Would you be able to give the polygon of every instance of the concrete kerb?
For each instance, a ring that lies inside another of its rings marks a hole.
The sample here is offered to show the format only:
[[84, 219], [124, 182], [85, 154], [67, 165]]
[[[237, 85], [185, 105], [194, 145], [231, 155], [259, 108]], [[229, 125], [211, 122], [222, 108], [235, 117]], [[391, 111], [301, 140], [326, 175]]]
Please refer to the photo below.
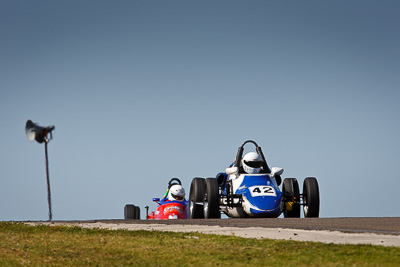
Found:
[[53, 222], [26, 222], [26, 224], [31, 225], [45, 224], [46, 225], [56, 225], [77, 226], [85, 228], [92, 228], [116, 230], [120, 229], [131, 230], [163, 231], [180, 232], [197, 232], [206, 234], [229, 235], [246, 238], [267, 239], [289, 240], [300, 241], [307, 241], [338, 244], [367, 244], [383, 246], [400, 246], [400, 236], [392, 235], [386, 235], [370, 233], [347, 233], [336, 231], [328, 231], [274, 228], [250, 227], [242, 228], [232, 227], [197, 225], [159, 224], [129, 224], [107, 223], [96, 222], [92, 223], [75, 223]]

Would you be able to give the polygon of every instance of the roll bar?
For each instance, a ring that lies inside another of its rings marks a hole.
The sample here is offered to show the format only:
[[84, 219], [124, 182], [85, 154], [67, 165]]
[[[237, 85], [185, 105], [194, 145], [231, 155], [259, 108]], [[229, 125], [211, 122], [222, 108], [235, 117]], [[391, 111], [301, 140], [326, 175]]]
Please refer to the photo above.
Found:
[[247, 143], [251, 143], [255, 145], [257, 153], [261, 156], [262, 160], [263, 170], [269, 173], [271, 172], [261, 148], [255, 141], [251, 140], [247, 140], [238, 148], [238, 152], [236, 157], [234, 167], [239, 167], [240, 165], [240, 160], [241, 160], [243, 155], [244, 147]]
[[[177, 178], [171, 178], [168, 184], [168, 189], [173, 185], [175, 184], [182, 185], [181, 181]], [[177, 183], [174, 183], [175, 180]]]

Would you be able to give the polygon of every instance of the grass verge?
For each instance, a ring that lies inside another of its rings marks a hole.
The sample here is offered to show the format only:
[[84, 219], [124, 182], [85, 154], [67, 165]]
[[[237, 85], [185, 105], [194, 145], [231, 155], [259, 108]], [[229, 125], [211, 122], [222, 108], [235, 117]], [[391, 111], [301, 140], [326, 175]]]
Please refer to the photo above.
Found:
[[400, 266], [400, 247], [385, 247], [366, 245], [340, 245], [292, 241], [247, 239], [231, 236], [208, 235], [196, 233], [177, 233], [167, 232], [87, 229], [76, 227], [52, 226], [30, 226], [20, 223], [0, 222], [0, 266], [42, 266], [46, 265], [57, 266], [83, 266], [87, 265], [106, 266], [248, 266]]

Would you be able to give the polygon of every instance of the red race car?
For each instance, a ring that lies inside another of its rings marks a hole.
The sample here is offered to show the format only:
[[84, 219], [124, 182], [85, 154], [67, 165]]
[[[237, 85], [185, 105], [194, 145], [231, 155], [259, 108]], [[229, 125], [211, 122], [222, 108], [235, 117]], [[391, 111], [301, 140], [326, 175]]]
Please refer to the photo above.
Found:
[[182, 186], [181, 181], [177, 178], [172, 178], [168, 184], [168, 189], [163, 199], [157, 198], [153, 198], [153, 202], [156, 202], [158, 205], [157, 210], [152, 212], [147, 215], [147, 219], [161, 220], [172, 219], [188, 219], [189, 217], [188, 200], [185, 199], [185, 192]]

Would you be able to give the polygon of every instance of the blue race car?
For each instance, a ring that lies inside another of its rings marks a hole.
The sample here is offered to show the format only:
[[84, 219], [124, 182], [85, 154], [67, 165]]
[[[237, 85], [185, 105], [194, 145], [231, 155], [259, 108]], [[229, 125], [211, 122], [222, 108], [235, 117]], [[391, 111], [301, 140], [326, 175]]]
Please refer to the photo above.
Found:
[[[299, 186], [296, 178], [287, 178], [283, 180], [282, 190], [279, 187], [282, 181], [281, 176], [283, 172], [282, 168], [275, 167], [269, 168], [261, 149], [253, 140], [247, 140], [240, 146], [234, 163], [224, 172], [217, 174], [216, 178], [208, 178], [206, 179], [197, 177], [192, 180], [189, 198], [189, 213], [191, 219], [212, 218], [221, 218], [221, 211], [229, 217], [240, 218], [251, 217], [274, 218], [278, 217], [283, 213], [285, 217], [295, 217], [300, 218], [300, 207], [303, 206], [304, 213], [304, 217], [319, 217], [319, 208], [320, 204], [318, 183], [316, 178], [312, 177], [308, 177], [304, 180], [303, 187], [303, 194], [300, 194]], [[256, 152], [247, 153], [242, 159], [244, 147], [248, 143], [253, 143], [256, 148]]]

